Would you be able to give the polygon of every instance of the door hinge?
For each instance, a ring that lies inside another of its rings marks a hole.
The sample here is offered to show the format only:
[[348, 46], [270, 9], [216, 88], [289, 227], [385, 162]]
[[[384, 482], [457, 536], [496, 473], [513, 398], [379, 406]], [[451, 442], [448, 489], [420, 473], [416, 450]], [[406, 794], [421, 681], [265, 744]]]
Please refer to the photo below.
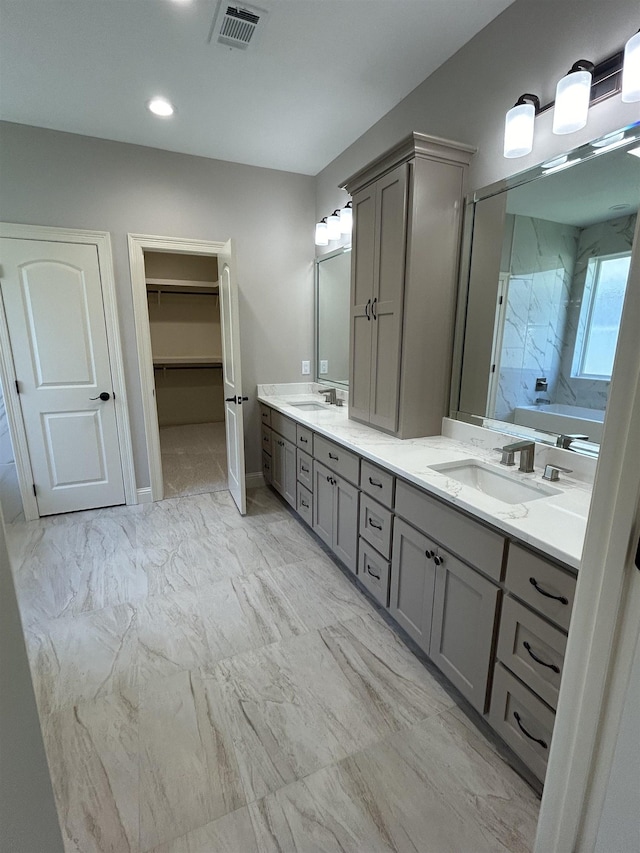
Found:
[[19, 382], [16, 378], [15, 383], [16, 391], [19, 395], [20, 393], [20, 389]]
[[37, 491], [36, 486], [37, 485], [33, 484], [33, 490], [34, 496], [37, 496]]

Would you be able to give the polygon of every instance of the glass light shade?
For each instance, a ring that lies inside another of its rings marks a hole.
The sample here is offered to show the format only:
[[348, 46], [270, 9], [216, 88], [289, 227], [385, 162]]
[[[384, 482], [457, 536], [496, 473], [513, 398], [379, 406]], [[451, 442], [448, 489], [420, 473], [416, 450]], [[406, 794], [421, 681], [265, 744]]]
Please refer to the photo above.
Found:
[[532, 151], [535, 119], [535, 108], [533, 104], [527, 103], [515, 106], [507, 112], [505, 122], [504, 145], [504, 158], [516, 158], [524, 156]]
[[351, 235], [353, 222], [352, 213], [352, 208], [348, 207], [343, 207], [340, 211], [340, 226], [341, 234], [346, 236]]
[[316, 224], [315, 231], [315, 246], [328, 246], [329, 240], [327, 230], [327, 223], [323, 221]]
[[327, 217], [327, 232], [329, 240], [338, 240], [341, 236], [340, 216], [337, 212]]
[[589, 71], [580, 70], [570, 72], [557, 83], [552, 133], [560, 135], [574, 132], [586, 126], [588, 113], [592, 80], [592, 75]]
[[162, 97], [155, 97], [148, 102], [147, 106], [150, 111], [156, 115], [162, 117], [168, 117], [174, 114], [174, 107], [168, 100]]
[[626, 44], [624, 54], [624, 60], [622, 78], [622, 101], [628, 103], [640, 101], [640, 31], [636, 35], [632, 36]]

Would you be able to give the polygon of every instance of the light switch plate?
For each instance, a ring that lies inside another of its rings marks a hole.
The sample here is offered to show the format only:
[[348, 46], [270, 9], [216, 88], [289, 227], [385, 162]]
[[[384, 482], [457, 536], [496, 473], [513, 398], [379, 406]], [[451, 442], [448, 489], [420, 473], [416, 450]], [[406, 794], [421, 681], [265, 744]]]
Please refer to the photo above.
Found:
[[301, 363], [301, 371], [302, 375], [309, 375], [310, 373], [310, 361], [308, 360], [303, 360]]
[[320, 360], [320, 374], [327, 374], [328, 372], [328, 360]]

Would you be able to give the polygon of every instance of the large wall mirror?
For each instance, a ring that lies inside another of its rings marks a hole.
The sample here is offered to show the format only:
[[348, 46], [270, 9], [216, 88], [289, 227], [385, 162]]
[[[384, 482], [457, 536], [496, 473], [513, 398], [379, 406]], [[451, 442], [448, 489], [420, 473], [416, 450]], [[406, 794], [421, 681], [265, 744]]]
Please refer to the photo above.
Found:
[[350, 267], [351, 260], [350, 248], [342, 248], [316, 259], [316, 381], [342, 388], [348, 388], [349, 366], [349, 331]]
[[640, 200], [640, 129], [636, 127], [615, 133], [504, 183], [476, 193], [468, 209], [468, 247], [456, 344], [460, 369], [459, 383], [455, 381], [451, 407], [457, 417], [490, 426], [552, 442], [557, 435], [578, 436], [571, 440], [571, 449], [596, 453], [602, 435], [619, 326], [623, 308]]

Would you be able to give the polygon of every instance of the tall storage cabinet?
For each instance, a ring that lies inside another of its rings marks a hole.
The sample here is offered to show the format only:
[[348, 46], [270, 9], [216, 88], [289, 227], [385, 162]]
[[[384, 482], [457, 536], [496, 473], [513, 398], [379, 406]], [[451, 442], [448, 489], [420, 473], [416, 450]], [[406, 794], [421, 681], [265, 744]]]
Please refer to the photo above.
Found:
[[462, 204], [466, 170], [474, 148], [415, 133], [342, 184], [353, 197], [354, 225], [352, 248], [350, 339], [350, 417], [404, 438], [440, 433], [441, 419], [448, 411], [449, 389]]

